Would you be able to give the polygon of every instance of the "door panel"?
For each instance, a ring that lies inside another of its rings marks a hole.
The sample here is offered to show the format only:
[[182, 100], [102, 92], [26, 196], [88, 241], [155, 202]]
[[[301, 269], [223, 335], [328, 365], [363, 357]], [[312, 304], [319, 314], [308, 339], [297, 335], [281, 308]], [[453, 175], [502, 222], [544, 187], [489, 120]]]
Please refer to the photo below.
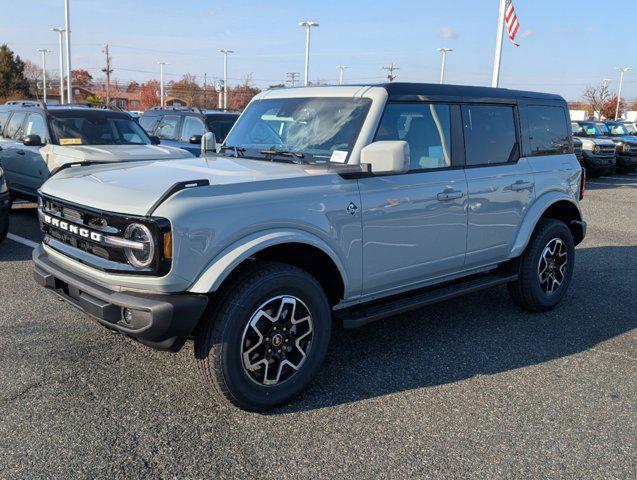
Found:
[[467, 233], [467, 215], [466, 211], [467, 187], [464, 169], [445, 169], [360, 179], [359, 184], [361, 193], [363, 222], [363, 263], [364, 295], [418, 283], [460, 270], [464, 263]]
[[469, 191], [467, 252], [466, 264], [468, 268], [505, 260], [513, 243], [522, 220], [534, 197], [534, 178], [530, 167], [526, 159], [521, 159], [516, 163], [470, 168], [466, 170]]
[[22, 143], [15, 140], [23, 137], [23, 128], [26, 117], [26, 113], [17, 111], [12, 114], [3, 133], [4, 137], [0, 145], [2, 149], [0, 152], [0, 160], [6, 173], [6, 180], [10, 190], [26, 190], [23, 177], [20, 173], [20, 168], [23, 158], [22, 154], [18, 154], [17, 150], [24, 147]]

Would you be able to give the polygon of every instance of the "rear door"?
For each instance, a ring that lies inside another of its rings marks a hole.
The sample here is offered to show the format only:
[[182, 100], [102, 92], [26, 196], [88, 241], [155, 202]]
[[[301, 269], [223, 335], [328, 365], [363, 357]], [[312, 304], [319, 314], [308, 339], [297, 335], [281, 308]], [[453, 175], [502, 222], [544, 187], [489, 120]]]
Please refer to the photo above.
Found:
[[414, 103], [388, 103], [375, 140], [404, 140], [410, 145], [410, 170], [407, 174], [376, 176], [359, 179], [362, 207], [363, 231], [363, 259], [364, 293], [369, 295], [407, 287], [415, 287], [428, 281], [461, 270], [464, 262], [467, 233], [467, 215], [466, 211], [467, 185], [463, 167], [462, 139], [453, 133], [461, 133], [460, 106], [441, 103], [418, 102]]
[[462, 111], [466, 158], [466, 173], [468, 185], [468, 225], [466, 267], [473, 268], [500, 262], [506, 260], [524, 216], [534, 197], [534, 177], [528, 161], [520, 156], [521, 148], [517, 106], [513, 104], [493, 104], [469, 103], [462, 106]]

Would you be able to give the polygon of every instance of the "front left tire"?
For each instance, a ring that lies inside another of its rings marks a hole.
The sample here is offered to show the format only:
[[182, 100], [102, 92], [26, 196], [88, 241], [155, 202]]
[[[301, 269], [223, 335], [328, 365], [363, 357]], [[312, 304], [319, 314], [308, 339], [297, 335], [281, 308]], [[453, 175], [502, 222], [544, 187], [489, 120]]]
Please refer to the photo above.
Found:
[[296, 267], [276, 262], [258, 262], [249, 266], [231, 280], [219, 295], [211, 301], [211, 305], [195, 336], [195, 353], [199, 370], [206, 384], [217, 398], [246, 410], [264, 411], [286, 403], [300, 393], [313, 379], [323, 362], [327, 352], [331, 331], [330, 305], [320, 284], [308, 273]]

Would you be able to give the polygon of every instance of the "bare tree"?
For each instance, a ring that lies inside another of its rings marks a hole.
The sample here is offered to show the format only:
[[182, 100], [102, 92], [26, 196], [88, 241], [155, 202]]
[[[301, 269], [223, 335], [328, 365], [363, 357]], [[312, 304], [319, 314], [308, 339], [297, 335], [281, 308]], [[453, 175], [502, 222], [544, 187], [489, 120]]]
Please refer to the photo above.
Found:
[[583, 93], [582, 98], [592, 111], [594, 115], [600, 116], [605, 103], [609, 100], [611, 96], [608, 82], [603, 82], [597, 85], [591, 85], [587, 87]]

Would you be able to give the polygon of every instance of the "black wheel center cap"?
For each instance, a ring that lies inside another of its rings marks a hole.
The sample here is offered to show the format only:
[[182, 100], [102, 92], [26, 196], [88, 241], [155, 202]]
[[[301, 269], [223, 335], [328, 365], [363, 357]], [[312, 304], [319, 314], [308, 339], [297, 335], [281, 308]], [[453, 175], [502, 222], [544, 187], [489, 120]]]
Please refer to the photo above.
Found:
[[277, 334], [273, 336], [271, 341], [273, 346], [276, 347], [278, 347], [282, 345], [283, 341], [283, 337], [281, 334]]

